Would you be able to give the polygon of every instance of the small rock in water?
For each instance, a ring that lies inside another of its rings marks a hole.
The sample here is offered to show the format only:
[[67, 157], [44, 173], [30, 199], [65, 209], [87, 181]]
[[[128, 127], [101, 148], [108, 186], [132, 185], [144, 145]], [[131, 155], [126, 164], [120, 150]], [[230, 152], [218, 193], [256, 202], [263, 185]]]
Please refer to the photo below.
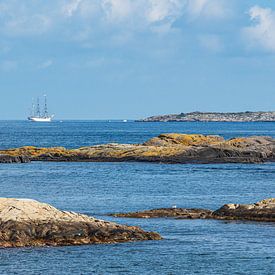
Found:
[[193, 208], [176, 208], [175, 205], [170, 208], [164, 208], [148, 210], [138, 212], [122, 213], [111, 214], [111, 216], [119, 217], [136, 218], [168, 218], [166, 217], [181, 219], [202, 219], [243, 220], [248, 220], [270, 222], [275, 222], [275, 198], [269, 198], [253, 204], [226, 204], [217, 210], [215, 211], [210, 210], [206, 209]]

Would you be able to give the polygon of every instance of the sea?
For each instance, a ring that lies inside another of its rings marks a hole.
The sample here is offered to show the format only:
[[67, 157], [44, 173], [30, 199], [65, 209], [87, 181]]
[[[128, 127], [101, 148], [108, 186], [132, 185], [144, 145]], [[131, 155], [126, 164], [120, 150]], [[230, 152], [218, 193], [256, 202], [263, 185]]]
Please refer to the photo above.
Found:
[[[267, 274], [275, 274], [275, 223], [244, 221], [192, 220], [158, 219], [130, 219], [109, 217], [109, 213], [135, 211], [155, 208], [176, 206], [190, 208], [194, 207], [216, 209], [226, 203], [253, 203], [266, 198], [275, 197], [275, 163], [253, 164], [171, 164], [130, 162], [120, 163], [74, 163], [35, 162], [24, 164], [0, 164], [0, 196], [33, 199], [50, 204], [60, 209], [74, 211], [123, 224], [139, 226], [146, 230], [159, 232], [165, 238], [160, 241], [149, 241], [119, 244], [60, 247], [0, 249], [0, 274]], [[73, 148], [105, 143], [140, 143], [162, 133], [195, 133], [220, 135], [228, 139], [233, 137], [262, 135], [275, 137], [275, 123], [267, 122], [243, 123], [189, 122], [159, 122], [152, 123], [112, 121], [55, 121], [51, 123], [33, 123], [26, 121], [0, 121], [0, 149], [17, 147], [29, 145], [45, 147], [58, 146]]]

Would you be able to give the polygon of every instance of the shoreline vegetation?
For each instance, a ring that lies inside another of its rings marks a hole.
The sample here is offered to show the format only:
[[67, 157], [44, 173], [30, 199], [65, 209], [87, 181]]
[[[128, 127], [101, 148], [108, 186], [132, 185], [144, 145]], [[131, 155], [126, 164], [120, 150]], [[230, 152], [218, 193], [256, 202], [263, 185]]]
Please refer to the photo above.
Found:
[[275, 111], [265, 112], [260, 111], [258, 112], [253, 112], [247, 111], [245, 112], [232, 112], [228, 113], [220, 112], [192, 112], [188, 113], [172, 114], [153, 116], [135, 121], [139, 122], [275, 122]]
[[43, 148], [28, 146], [4, 150], [0, 150], [0, 163], [25, 163], [33, 161], [79, 162], [134, 162], [177, 163], [181, 164], [196, 163], [200, 164], [221, 163], [256, 163], [271, 162], [275, 161], [275, 139], [263, 136], [239, 137], [226, 140], [221, 136], [194, 134], [185, 134], [172, 133], [168, 134], [162, 134], [143, 143], [139, 144], [118, 144], [116, 143], [97, 145], [75, 149], [67, 149], [63, 147]]

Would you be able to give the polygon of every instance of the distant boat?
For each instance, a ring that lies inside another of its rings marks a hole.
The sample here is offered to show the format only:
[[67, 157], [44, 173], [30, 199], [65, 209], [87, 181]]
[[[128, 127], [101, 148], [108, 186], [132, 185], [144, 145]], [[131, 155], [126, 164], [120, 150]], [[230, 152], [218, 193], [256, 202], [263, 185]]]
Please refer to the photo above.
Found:
[[125, 119], [124, 121], [123, 119], [123, 122], [127, 122], [129, 121]]
[[50, 115], [48, 114], [47, 99], [46, 95], [44, 95], [44, 108], [43, 113], [41, 113], [40, 108], [40, 102], [38, 97], [37, 102], [36, 107], [33, 102], [32, 106], [31, 115], [27, 119], [33, 122], [51, 122], [54, 116], [55, 115]]

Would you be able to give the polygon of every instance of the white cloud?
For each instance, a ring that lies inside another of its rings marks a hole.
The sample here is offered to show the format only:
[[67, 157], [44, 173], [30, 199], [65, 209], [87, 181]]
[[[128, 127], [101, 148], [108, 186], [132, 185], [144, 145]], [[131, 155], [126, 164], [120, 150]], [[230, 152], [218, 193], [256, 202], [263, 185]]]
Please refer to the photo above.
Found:
[[190, 0], [192, 1], [188, 1], [188, 8], [190, 13], [196, 15], [197, 15], [201, 14], [206, 6], [209, 2], [209, 0], [192, 0], [194, 1]]
[[73, 0], [65, 2], [61, 6], [61, 14], [66, 17], [69, 18], [76, 16], [78, 16], [82, 18], [83, 19], [90, 19], [98, 16], [95, 16], [97, 12], [98, 14], [103, 11], [102, 10], [101, 4], [103, 0]]
[[39, 0], [33, 1], [7, 0], [3, 0], [0, 6], [0, 32], [10, 36], [37, 35], [57, 30], [62, 35], [74, 37], [79, 37], [79, 40], [84, 40], [89, 38], [93, 34], [102, 32], [106, 33], [114, 31], [127, 33], [127, 31], [132, 32], [148, 32], [167, 33], [175, 28], [173, 23], [183, 16], [191, 17], [195, 19], [207, 16], [210, 18], [223, 17], [226, 13], [226, 0], [63, 0], [47, 1]]
[[227, 17], [230, 12], [229, 13], [228, 5], [228, 1], [224, 0], [188, 0], [187, 6], [187, 10], [189, 14], [192, 18], [205, 17], [212, 19], [215, 18], [223, 18]]
[[147, 13], [147, 20], [150, 22], [157, 22], [168, 19], [173, 20], [181, 16], [183, 11], [182, 9], [184, 5], [183, 6], [184, 1], [176, 0], [151, 0], [147, 2], [151, 3]]
[[259, 6], [254, 6], [249, 10], [250, 20], [255, 23], [253, 26], [247, 27], [243, 29], [243, 33], [249, 44], [253, 46], [259, 46], [266, 50], [275, 51], [275, 11], [269, 8], [263, 8]]
[[169, 30], [173, 22], [178, 18], [183, 15], [183, 7], [186, 0], [135, 0], [137, 1], [129, 0], [102, 0], [102, 5], [103, 15], [106, 19], [108, 23], [115, 24], [115, 25], [120, 24], [122, 28], [127, 29], [137, 30], [148, 29], [154, 31], [158, 28], [158, 31], [165, 31]]
[[65, 4], [62, 9], [63, 9], [64, 14], [69, 17], [73, 16], [74, 13], [78, 10], [79, 6], [82, 1], [83, 0], [73, 0], [70, 2]]
[[150, 5], [146, 12], [146, 16], [148, 23], [152, 25], [150, 29], [154, 32], [163, 34], [164, 33], [168, 33], [172, 28], [173, 23], [179, 18], [183, 15], [185, 3], [185, 1], [175, 0], [151, 0], [149, 1]]
[[133, 14], [135, 7], [135, 3], [130, 0], [102, 0], [102, 7], [104, 12], [105, 12], [107, 19], [113, 22], [119, 22], [129, 18], [129, 16]]

